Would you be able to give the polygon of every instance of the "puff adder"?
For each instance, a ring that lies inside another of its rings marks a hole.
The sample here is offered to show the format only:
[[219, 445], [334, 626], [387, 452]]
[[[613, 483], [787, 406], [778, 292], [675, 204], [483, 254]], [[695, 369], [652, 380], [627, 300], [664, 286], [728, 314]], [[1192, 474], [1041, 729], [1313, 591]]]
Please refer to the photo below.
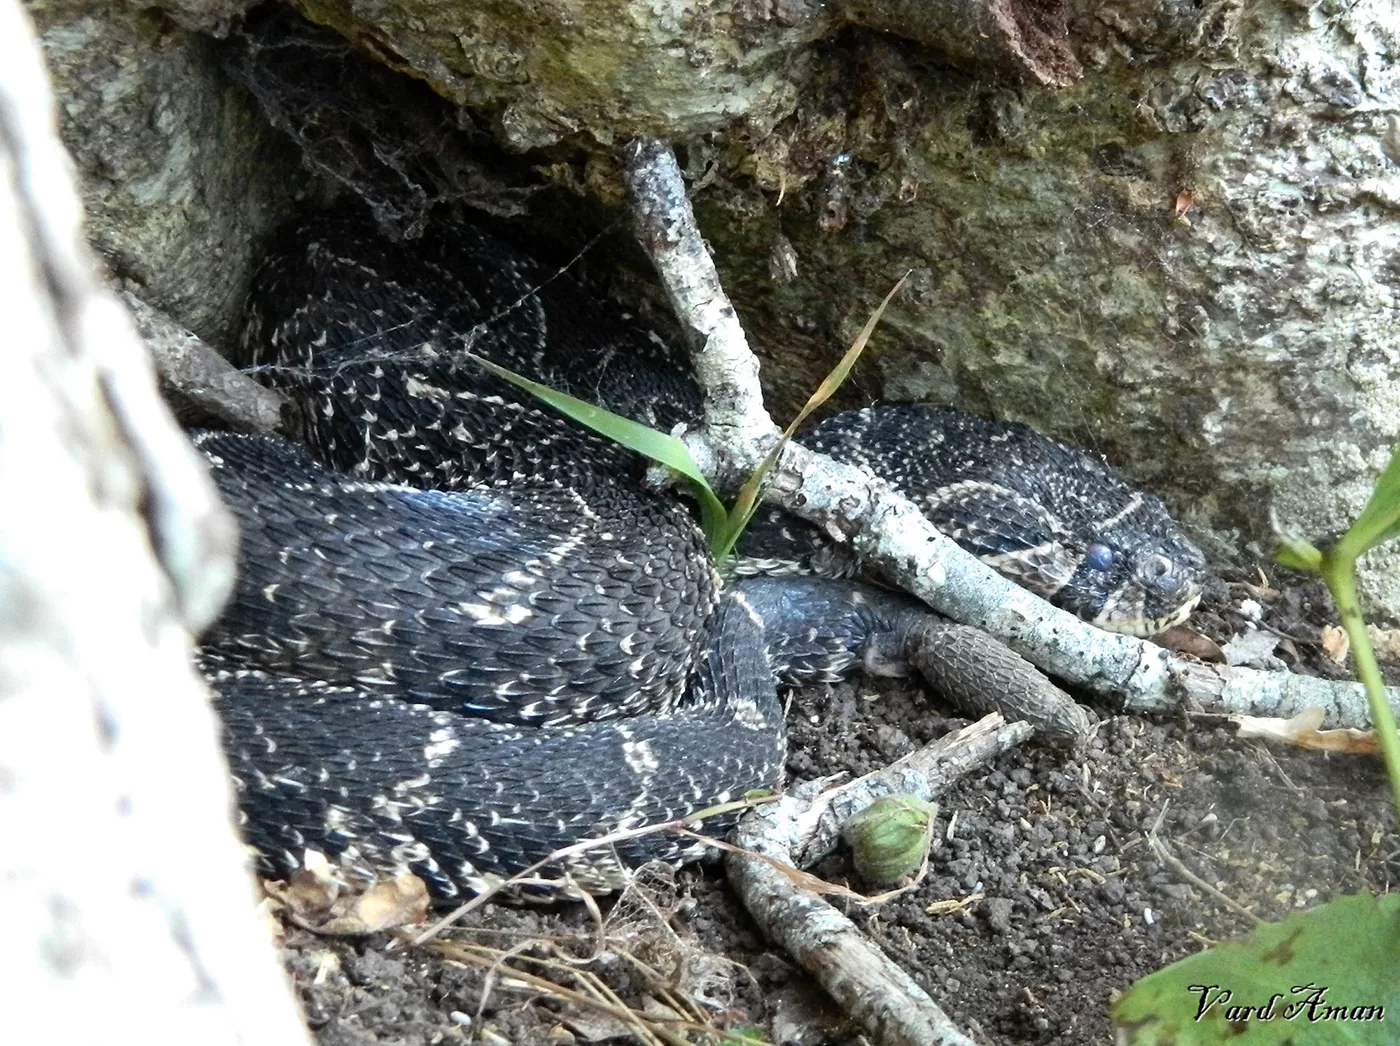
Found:
[[[341, 214], [306, 219], [286, 231], [257, 278], [245, 341], [254, 363], [300, 406], [302, 443], [210, 432], [195, 437], [243, 530], [239, 587], [223, 618], [203, 637], [202, 664], [215, 689], [248, 837], [268, 873], [285, 874], [316, 848], [356, 879], [415, 872], [442, 901], [484, 888], [574, 841], [673, 819], [781, 782], [785, 736], [776, 683], [838, 678], [852, 669], [901, 674], [926, 643], [930, 614], [918, 603], [851, 577], [860, 567], [797, 520], [770, 515], [742, 549], [731, 580], [721, 581], [684, 501], [641, 483], [644, 462], [538, 406], [466, 361], [467, 349], [664, 430], [697, 418], [700, 397], [674, 344], [576, 281], [471, 224], [440, 223], [411, 245], [386, 241], [366, 218]], [[1101, 463], [1016, 425], [991, 422], [942, 407], [892, 406], [837, 415], [802, 437], [817, 448], [877, 470], [918, 501], [945, 532], [1021, 583], [1093, 622], [1141, 634], [1185, 617], [1197, 598], [1204, 562], [1155, 497], [1131, 489]], [[690, 860], [700, 848], [664, 832], [630, 840], [551, 867], [515, 893], [611, 888], [644, 859]]]

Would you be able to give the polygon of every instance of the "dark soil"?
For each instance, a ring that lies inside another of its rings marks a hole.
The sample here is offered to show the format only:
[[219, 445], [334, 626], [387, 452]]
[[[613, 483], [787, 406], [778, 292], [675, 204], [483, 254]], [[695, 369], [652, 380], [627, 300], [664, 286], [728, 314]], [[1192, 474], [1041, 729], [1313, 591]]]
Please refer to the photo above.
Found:
[[[1394, 812], [1378, 761], [1299, 751], [1242, 739], [1218, 717], [1154, 721], [1122, 716], [1107, 718], [1093, 743], [1079, 756], [1034, 746], [1010, 753], [941, 797], [940, 842], [922, 886], [879, 907], [846, 906], [849, 915], [979, 1041], [998, 1044], [1109, 1043], [1108, 1007], [1117, 992], [1141, 976], [1212, 943], [1247, 933], [1251, 920], [1226, 901], [1269, 920], [1351, 891], [1391, 891], [1400, 877]], [[628, 1007], [662, 1018], [688, 1002], [717, 1028], [757, 1025], [768, 1042], [808, 1046], [864, 1042], [785, 956], [765, 947], [716, 868], [658, 876], [597, 919], [580, 904], [548, 910], [486, 909], [438, 945], [394, 950], [387, 934], [352, 942], [288, 929], [286, 958], [320, 1043], [500, 1043], [645, 1042], [595, 1009], [464, 963], [463, 942], [592, 961], [576, 967], [602, 978]], [[791, 706], [790, 778], [876, 770], [963, 721], [943, 718], [924, 695], [910, 687], [864, 682], [802, 692]], [[1237, 584], [1219, 592], [1197, 626], [1220, 642], [1242, 628], [1241, 599], [1263, 602], [1265, 626], [1294, 637], [1278, 653], [1301, 669], [1339, 674], [1313, 642], [1330, 611], [1309, 585], [1278, 592]], [[843, 852], [813, 870], [824, 879], [861, 888]], [[588, 981], [517, 958], [514, 965], [586, 994]], [[1172, 856], [1220, 893], [1210, 893], [1153, 852], [1153, 831]]]

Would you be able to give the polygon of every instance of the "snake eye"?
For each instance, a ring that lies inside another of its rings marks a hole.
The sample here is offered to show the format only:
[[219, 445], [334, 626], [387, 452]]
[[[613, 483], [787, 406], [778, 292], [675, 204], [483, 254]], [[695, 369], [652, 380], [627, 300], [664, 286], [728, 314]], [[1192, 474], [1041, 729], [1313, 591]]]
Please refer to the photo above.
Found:
[[1115, 559], [1114, 551], [1106, 545], [1099, 543], [1092, 543], [1086, 550], [1086, 562], [1089, 567], [1096, 570], [1106, 572], [1113, 566]]
[[1150, 557], [1145, 563], [1143, 567], [1144, 576], [1150, 580], [1154, 580], [1170, 573], [1173, 569], [1173, 564], [1171, 560], [1163, 555], [1158, 554]]

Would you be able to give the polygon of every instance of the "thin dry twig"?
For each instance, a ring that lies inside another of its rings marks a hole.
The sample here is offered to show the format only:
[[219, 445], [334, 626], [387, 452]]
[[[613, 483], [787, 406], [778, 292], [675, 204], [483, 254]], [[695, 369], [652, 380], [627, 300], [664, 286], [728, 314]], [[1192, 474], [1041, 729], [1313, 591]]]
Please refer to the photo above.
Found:
[[431, 925], [410, 941], [410, 945], [421, 945], [501, 893], [523, 886], [544, 886], [560, 888], [561, 895], [590, 904], [592, 911], [597, 912], [596, 905], [588, 894], [566, 879], [544, 880], [533, 878], [535, 872], [590, 851], [611, 846], [620, 842], [665, 832], [685, 832], [706, 845], [719, 846], [715, 839], [687, 831], [689, 826], [698, 825], [708, 818], [753, 808], [777, 800], [777, 796], [758, 796], [753, 798], [708, 807], [683, 818], [615, 832], [583, 841], [558, 849], [516, 874], [492, 885]]
[[[840, 897], [860, 906], [878, 906], [918, 887], [926, 876], [929, 856], [927, 850], [920, 868], [910, 882], [897, 888], [874, 895], [868, 895], [828, 881], [794, 866], [788, 862], [757, 851], [681, 829], [680, 833], [704, 842], [729, 855], [762, 861], [768, 864], [779, 874], [789, 879], [795, 887], [817, 895]], [[928, 831], [931, 842], [933, 821], [930, 820]]]
[[1266, 921], [1214, 886], [1195, 873], [1173, 853], [1159, 832], [1170, 804], [1169, 799], [1163, 806], [1146, 837], [1149, 846], [1155, 856], [1170, 867], [1175, 873], [1245, 919], [1256, 925], [1261, 925]]

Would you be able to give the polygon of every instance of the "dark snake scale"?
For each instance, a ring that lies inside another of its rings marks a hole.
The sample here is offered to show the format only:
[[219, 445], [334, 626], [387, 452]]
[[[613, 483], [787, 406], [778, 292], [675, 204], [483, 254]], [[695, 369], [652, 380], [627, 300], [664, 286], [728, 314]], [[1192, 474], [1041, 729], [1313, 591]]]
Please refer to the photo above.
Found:
[[[442, 223], [409, 245], [383, 240], [368, 220], [336, 214], [309, 219], [287, 230], [256, 281], [245, 343], [254, 364], [299, 406], [304, 447], [273, 438], [202, 432], [195, 439], [243, 530], [238, 589], [223, 617], [202, 639], [201, 664], [215, 689], [248, 837], [267, 874], [287, 874], [313, 849], [358, 881], [412, 871], [443, 901], [484, 888], [577, 841], [670, 820], [781, 782], [786, 738], [776, 684], [835, 679], [856, 668], [899, 674], [913, 663], [906, 649], [931, 616], [919, 603], [849, 576], [848, 557], [798, 520], [770, 515], [749, 539], [724, 583], [683, 500], [644, 486], [640, 459], [539, 407], [464, 358], [465, 349], [665, 430], [696, 419], [700, 401], [679, 351], [586, 287], [470, 225]], [[1145, 634], [1184, 618], [1196, 601], [1205, 563], [1155, 497], [1132, 490], [1100, 463], [1016, 425], [991, 422], [946, 408], [890, 405], [836, 416], [803, 435], [808, 445], [880, 472], [917, 501], [943, 531], [1025, 586], [1103, 626]], [[702, 847], [665, 831], [620, 841], [545, 868], [515, 894], [615, 887], [638, 862], [691, 860]]]

